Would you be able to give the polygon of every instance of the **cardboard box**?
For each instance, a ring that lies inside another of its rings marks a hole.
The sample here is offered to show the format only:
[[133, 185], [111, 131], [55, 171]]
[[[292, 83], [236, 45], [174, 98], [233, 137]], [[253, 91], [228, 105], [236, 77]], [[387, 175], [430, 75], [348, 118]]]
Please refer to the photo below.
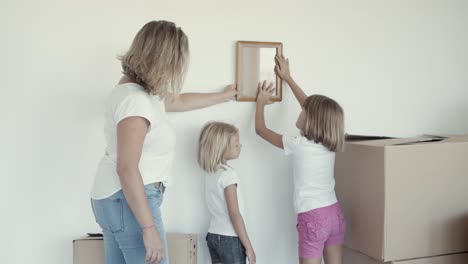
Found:
[[102, 237], [84, 237], [86, 238], [77, 239], [73, 241], [73, 264], [105, 264], [104, 250], [104, 246]]
[[344, 259], [343, 264], [468, 264], [468, 253], [464, 253], [447, 255], [438, 256], [434, 257], [422, 258], [407, 260], [383, 262], [373, 259], [363, 254], [353, 250], [345, 247], [344, 250]]
[[[188, 234], [168, 233], [167, 236], [170, 264], [197, 264], [197, 236], [193, 234]], [[84, 237], [86, 238], [77, 239], [73, 241], [74, 254], [73, 259], [74, 257], [73, 264], [105, 264], [103, 237]]]
[[441, 255], [468, 251], [468, 136], [445, 139], [430, 138], [363, 140], [347, 142], [345, 152], [337, 154], [335, 167], [336, 191], [347, 221], [347, 231], [345, 245], [378, 260], [391, 261]]
[[197, 264], [197, 236], [193, 234], [182, 234], [170, 233], [167, 235], [168, 243], [169, 255], [169, 259], [171, 264]]

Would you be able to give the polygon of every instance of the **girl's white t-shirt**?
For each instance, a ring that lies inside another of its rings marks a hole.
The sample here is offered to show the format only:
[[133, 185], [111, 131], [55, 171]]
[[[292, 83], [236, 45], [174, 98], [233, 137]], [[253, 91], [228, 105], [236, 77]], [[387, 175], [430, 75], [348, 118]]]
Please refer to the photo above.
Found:
[[134, 83], [119, 84], [112, 90], [106, 107], [104, 131], [107, 146], [104, 154], [98, 166], [91, 194], [92, 199], [103, 199], [108, 197], [121, 190], [121, 186], [119, 176], [117, 173], [117, 124], [125, 118], [137, 116], [142, 117], [148, 120], [150, 124], [149, 129], [144, 140], [141, 156], [139, 163], [139, 168], [143, 181], [145, 185], [156, 182], [163, 182], [165, 186], [169, 186], [171, 182], [171, 168], [173, 161], [176, 140], [175, 131], [166, 116], [164, 101], [158, 96], [153, 96], [147, 93], [142, 86]]
[[310, 141], [305, 136], [288, 136], [284, 135], [282, 140], [285, 154], [292, 156], [292, 163], [294, 179], [294, 206], [296, 214], [331, 205], [337, 202], [336, 194], [334, 189], [335, 185], [334, 173], [335, 153], [321, 144]]
[[239, 177], [235, 171], [230, 167], [226, 165], [220, 165], [217, 171], [212, 174], [206, 174], [205, 179], [205, 193], [206, 203], [211, 216], [208, 232], [220, 235], [237, 237], [237, 235], [230, 219], [224, 192], [225, 188], [233, 184], [237, 184], [237, 194], [239, 209], [242, 216], [244, 216], [244, 202], [239, 181]]

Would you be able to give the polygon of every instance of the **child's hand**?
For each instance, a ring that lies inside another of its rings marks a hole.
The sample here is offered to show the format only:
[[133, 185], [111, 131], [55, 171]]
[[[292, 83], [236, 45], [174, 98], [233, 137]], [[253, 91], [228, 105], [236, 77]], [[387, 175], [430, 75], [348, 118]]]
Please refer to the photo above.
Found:
[[258, 85], [258, 91], [257, 100], [257, 104], [261, 105], [265, 105], [269, 103], [271, 103], [270, 100], [271, 95], [275, 88], [271, 82], [269, 86], [267, 86], [267, 82], [266, 82], [265, 80], [262, 84], [261, 81]]
[[286, 81], [288, 81], [291, 77], [289, 65], [289, 60], [287, 59], [282, 55], [280, 56], [275, 56], [275, 62], [276, 64], [275, 69], [275, 73], [282, 79]]
[[255, 264], [256, 262], [256, 256], [254, 250], [250, 248], [251, 249], [246, 249], [246, 253], [249, 263], [250, 264]]

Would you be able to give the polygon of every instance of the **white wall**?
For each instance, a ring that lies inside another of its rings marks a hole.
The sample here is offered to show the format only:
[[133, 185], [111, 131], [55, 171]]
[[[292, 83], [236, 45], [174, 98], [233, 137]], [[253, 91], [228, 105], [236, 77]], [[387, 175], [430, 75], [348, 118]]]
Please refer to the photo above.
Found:
[[[98, 231], [89, 206], [88, 196], [97, 162], [103, 153], [104, 143], [102, 130], [105, 96], [120, 77], [120, 66], [115, 57], [126, 50], [138, 29], [149, 20], [162, 19], [176, 21], [187, 33], [190, 39], [191, 63], [184, 90], [194, 92], [213, 92], [234, 81], [234, 44], [236, 40], [279, 41], [284, 42], [284, 53], [290, 57], [292, 71], [297, 80], [308, 93], [322, 93], [337, 99], [345, 109], [347, 132], [399, 136], [411, 136], [426, 133], [442, 133], [459, 134], [468, 132], [468, 1], [447, 0], [341, 1], [231, 1], [200, 0], [196, 1], [56, 1], [50, 0], [36, 1], [4, 0], [0, 3], [1, 53], [0, 71], [2, 95], [0, 99], [1, 134], [0, 139], [0, 194], [2, 237], [0, 241], [0, 257], [2, 263], [72, 263], [72, 240], [87, 232]], [[259, 263], [296, 263], [296, 247], [295, 218], [292, 207], [292, 186], [290, 169], [281, 152], [254, 136], [253, 120], [254, 104], [231, 102], [207, 109], [170, 116], [177, 129], [178, 143], [173, 188], [168, 190], [163, 209], [165, 225], [168, 231], [200, 233], [199, 263], [207, 263], [208, 255], [204, 242], [208, 218], [203, 199], [203, 177], [195, 162], [196, 143], [199, 130], [206, 121], [214, 119], [233, 122], [240, 128], [243, 150], [240, 159], [232, 163], [241, 176], [247, 201], [246, 220]], [[296, 133], [294, 123], [299, 110], [290, 91], [285, 87], [284, 102], [267, 107], [266, 116], [268, 125], [280, 132]]]

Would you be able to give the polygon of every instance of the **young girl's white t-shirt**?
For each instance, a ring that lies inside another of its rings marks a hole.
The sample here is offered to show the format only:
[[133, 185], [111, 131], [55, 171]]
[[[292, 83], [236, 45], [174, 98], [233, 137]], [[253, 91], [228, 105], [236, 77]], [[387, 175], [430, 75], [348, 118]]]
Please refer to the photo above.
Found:
[[242, 216], [244, 215], [244, 203], [238, 176], [236, 172], [231, 167], [224, 165], [220, 165], [217, 171], [212, 174], [206, 174], [205, 179], [205, 193], [206, 203], [211, 216], [208, 232], [211, 233], [220, 235], [237, 237], [237, 235], [230, 219], [226, 201], [224, 191], [225, 188], [233, 184], [237, 184], [237, 194], [239, 209]]
[[92, 199], [104, 199], [121, 190], [120, 178], [117, 172], [117, 124], [125, 118], [136, 116], [142, 117], [148, 120], [150, 124], [149, 129], [145, 137], [139, 164], [139, 168], [143, 181], [144, 185], [156, 182], [163, 182], [167, 187], [171, 182], [171, 168], [174, 156], [175, 142], [175, 130], [169, 122], [166, 116], [164, 101], [158, 96], [154, 96], [147, 93], [142, 86], [134, 83], [119, 84], [113, 89], [106, 107], [104, 132], [107, 145], [103, 156], [99, 164], [91, 194]]
[[285, 154], [292, 156], [292, 163], [294, 179], [294, 206], [296, 214], [331, 205], [337, 202], [336, 194], [334, 189], [335, 185], [334, 173], [335, 153], [321, 144], [310, 141], [303, 136], [288, 136], [284, 135], [282, 140]]

